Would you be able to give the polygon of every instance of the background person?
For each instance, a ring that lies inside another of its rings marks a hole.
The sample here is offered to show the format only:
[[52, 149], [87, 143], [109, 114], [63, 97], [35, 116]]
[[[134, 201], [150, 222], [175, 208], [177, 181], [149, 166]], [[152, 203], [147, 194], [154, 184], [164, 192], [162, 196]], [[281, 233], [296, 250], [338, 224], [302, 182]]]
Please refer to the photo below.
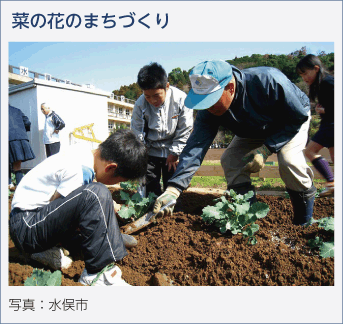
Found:
[[65, 124], [61, 118], [52, 110], [50, 108], [45, 102], [41, 106], [41, 110], [46, 117], [43, 136], [43, 142], [45, 145], [47, 158], [48, 157], [55, 154], [59, 152], [60, 148], [59, 131], [65, 127]]
[[184, 147], [193, 127], [193, 111], [184, 106], [184, 101], [187, 95], [180, 90], [174, 87], [169, 85], [168, 78], [166, 73], [162, 66], [157, 63], [151, 63], [142, 67], [138, 73], [137, 82], [143, 93], [136, 102], [132, 113], [131, 128], [140, 139], [146, 143], [149, 149], [149, 156], [148, 169], [146, 177], [146, 193], [154, 192], [158, 197], [162, 192], [160, 184], [161, 174], [162, 174], [163, 185], [165, 190], [168, 181], [175, 171], [178, 163], [178, 159]]
[[[192, 87], [185, 101], [187, 107], [199, 110], [194, 124], [194, 129], [180, 157], [180, 162], [165, 191], [156, 201], [154, 207], [154, 212], [158, 212], [160, 208], [171, 200], [177, 198], [182, 190], [187, 188], [195, 172], [200, 166], [209, 147], [216, 136], [219, 126], [223, 126], [229, 129], [236, 135], [221, 157], [221, 162], [228, 186], [228, 190], [232, 189], [241, 195], [255, 189], [252, 185], [250, 175], [261, 170], [268, 157], [273, 153], [277, 153], [280, 175], [285, 184], [293, 205], [294, 217], [293, 224], [306, 224], [312, 216], [316, 189], [313, 183], [313, 172], [307, 164], [303, 151], [307, 142], [310, 117], [310, 105], [308, 97], [281, 72], [277, 69], [269, 67], [257, 67], [240, 70], [226, 62], [221, 60], [200, 62], [190, 73], [190, 79]], [[171, 213], [174, 208], [168, 208], [164, 213]], [[253, 197], [252, 202], [257, 198]]]
[[17, 186], [23, 178], [23, 173], [21, 169], [21, 163], [35, 158], [35, 155], [32, 149], [28, 138], [27, 133], [30, 129], [31, 123], [26, 115], [19, 109], [9, 105], [9, 188], [14, 190], [14, 185], [12, 184], [11, 173], [11, 168], [15, 175]]
[[129, 130], [121, 130], [109, 136], [96, 150], [91, 150], [87, 145], [79, 144], [70, 146], [64, 151], [54, 155], [40, 163], [27, 174], [16, 189], [12, 202], [9, 225], [11, 238], [18, 249], [23, 252], [31, 254], [31, 258], [49, 266], [54, 269], [68, 268], [72, 262], [70, 258], [64, 255], [63, 249], [55, 246], [68, 239], [72, 239], [78, 231], [81, 236], [81, 248], [84, 256], [85, 268], [79, 280], [83, 285], [90, 285], [96, 277], [100, 275], [95, 285], [128, 285], [121, 277], [121, 270], [114, 264], [124, 258], [127, 254], [114, 211], [112, 195], [105, 185], [112, 185], [122, 181], [139, 178], [145, 175], [147, 166], [147, 151], [145, 145]]
[[328, 147], [332, 162], [334, 162], [334, 77], [329, 74], [325, 69], [320, 59], [316, 56], [309, 54], [299, 61], [296, 68], [297, 72], [309, 86], [309, 97], [312, 102], [318, 101], [315, 108], [316, 112], [321, 116], [321, 123], [318, 132], [314, 135], [304, 151], [306, 156], [318, 171], [326, 180], [326, 187], [324, 191], [320, 193], [320, 196], [332, 196], [334, 193], [334, 176], [327, 160], [318, 153], [323, 147]]

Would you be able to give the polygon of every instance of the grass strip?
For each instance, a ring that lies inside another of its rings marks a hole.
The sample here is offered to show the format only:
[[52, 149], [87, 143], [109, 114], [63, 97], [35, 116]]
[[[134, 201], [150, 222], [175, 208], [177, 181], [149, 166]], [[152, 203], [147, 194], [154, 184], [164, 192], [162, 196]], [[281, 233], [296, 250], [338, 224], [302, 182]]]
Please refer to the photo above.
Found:
[[[221, 189], [226, 190], [227, 186], [225, 177], [221, 176], [193, 176], [191, 183], [191, 187], [202, 188], [208, 188]], [[282, 191], [286, 190], [284, 182], [279, 178], [264, 178], [252, 177], [252, 184], [259, 190], [278, 190]], [[314, 179], [314, 183], [318, 189], [325, 185], [325, 180], [319, 179]]]

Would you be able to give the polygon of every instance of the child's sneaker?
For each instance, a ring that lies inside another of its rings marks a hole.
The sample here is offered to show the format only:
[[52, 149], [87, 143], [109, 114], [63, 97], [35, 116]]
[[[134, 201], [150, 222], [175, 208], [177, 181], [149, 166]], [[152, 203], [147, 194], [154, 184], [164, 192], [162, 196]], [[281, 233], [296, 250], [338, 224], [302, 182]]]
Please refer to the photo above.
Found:
[[330, 197], [334, 195], [334, 184], [327, 184], [325, 189], [320, 193], [319, 192], [319, 197]]
[[71, 258], [65, 255], [62, 248], [56, 247], [54, 247], [50, 249], [42, 252], [32, 254], [30, 258], [50, 267], [55, 270], [65, 269], [69, 268], [72, 262], [73, 262]]
[[79, 282], [83, 284], [83, 285], [94, 286], [132, 286], [127, 283], [121, 277], [122, 273], [119, 267], [115, 265], [111, 267], [110, 268], [110, 269], [94, 274], [88, 274], [87, 270], [85, 268], [83, 271], [79, 280]]

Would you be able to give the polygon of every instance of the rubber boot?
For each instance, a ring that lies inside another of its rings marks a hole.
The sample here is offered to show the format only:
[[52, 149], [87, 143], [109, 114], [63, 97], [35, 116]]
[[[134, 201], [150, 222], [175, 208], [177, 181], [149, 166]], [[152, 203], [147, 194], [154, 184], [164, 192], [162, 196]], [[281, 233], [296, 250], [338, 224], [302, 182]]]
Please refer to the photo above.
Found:
[[289, 195], [292, 203], [294, 216], [293, 223], [295, 225], [304, 225], [309, 222], [312, 217], [314, 204], [315, 196], [317, 190], [314, 184], [311, 188], [303, 192], [299, 192], [286, 188]]
[[250, 202], [250, 206], [251, 205], [257, 201], [256, 197], [256, 193], [255, 186], [254, 186], [249, 182], [244, 182], [246, 183], [242, 183], [233, 185], [228, 185], [227, 187], [227, 191], [229, 191], [232, 189], [238, 194], [244, 195], [250, 191], [253, 191], [254, 194], [253, 197], [248, 200]]

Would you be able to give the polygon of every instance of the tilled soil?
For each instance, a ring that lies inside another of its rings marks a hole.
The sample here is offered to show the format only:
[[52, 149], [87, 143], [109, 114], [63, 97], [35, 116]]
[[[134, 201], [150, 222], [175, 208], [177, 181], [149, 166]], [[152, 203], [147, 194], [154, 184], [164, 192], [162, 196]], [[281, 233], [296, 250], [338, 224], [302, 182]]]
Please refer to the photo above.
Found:
[[[317, 236], [328, 239], [326, 232], [315, 224], [307, 228], [292, 225], [292, 207], [289, 199], [271, 196], [257, 196], [258, 200], [268, 204], [271, 210], [266, 217], [256, 222], [261, 227], [255, 236], [259, 242], [255, 246], [248, 245], [241, 235], [221, 234], [216, 227], [205, 224], [200, 217], [202, 209], [208, 205], [214, 205], [213, 200], [219, 195], [195, 193], [186, 191], [180, 197], [173, 216], [158, 219], [154, 223], [134, 234], [138, 241], [138, 245], [129, 250], [129, 255], [117, 265], [122, 269], [124, 279], [133, 286], [258, 286], [334, 286], [334, 258], [322, 259], [316, 250], [310, 250], [306, 244], [308, 240]], [[10, 239], [9, 244], [9, 285], [22, 285], [28, 276], [32, 274], [33, 267], [50, 270], [20, 254]], [[62, 286], [81, 285], [77, 282], [84, 266], [81, 255], [75, 252], [72, 256], [75, 261], [69, 269], [63, 271]], [[317, 219], [334, 215], [334, 198], [316, 198], [313, 217]], [[120, 203], [118, 191], [113, 191], [113, 199]]]

